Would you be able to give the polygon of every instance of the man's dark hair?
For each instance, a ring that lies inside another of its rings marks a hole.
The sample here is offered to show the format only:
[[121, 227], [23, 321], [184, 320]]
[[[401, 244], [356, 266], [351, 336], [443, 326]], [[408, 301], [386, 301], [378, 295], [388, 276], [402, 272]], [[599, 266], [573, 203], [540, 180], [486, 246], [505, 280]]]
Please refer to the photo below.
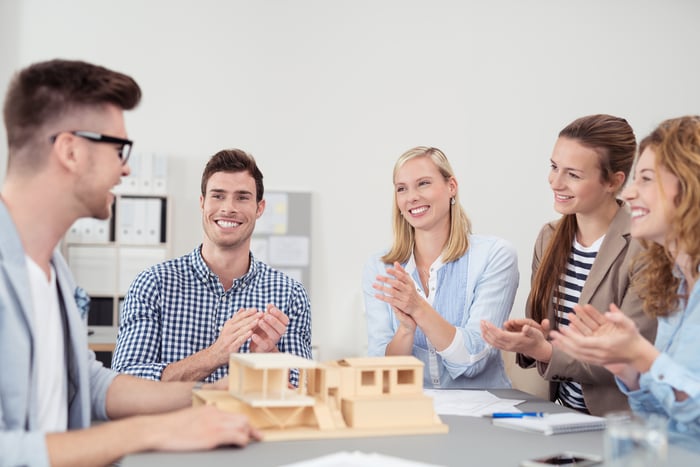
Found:
[[226, 149], [218, 152], [210, 158], [204, 170], [201, 181], [201, 192], [204, 197], [206, 194], [206, 186], [209, 179], [214, 173], [221, 172], [247, 172], [254, 178], [256, 187], [256, 201], [259, 202], [263, 199], [264, 190], [263, 181], [263, 175], [259, 169], [254, 158], [243, 150], [237, 149]]
[[141, 100], [141, 90], [137, 83], [129, 76], [106, 68], [81, 61], [73, 61], [56, 59], [31, 65], [16, 73], [11, 81], [6, 95], [3, 112], [10, 153], [32, 142], [32, 138], [48, 136], [36, 134], [42, 127], [77, 108], [112, 104], [124, 110], [132, 110]]

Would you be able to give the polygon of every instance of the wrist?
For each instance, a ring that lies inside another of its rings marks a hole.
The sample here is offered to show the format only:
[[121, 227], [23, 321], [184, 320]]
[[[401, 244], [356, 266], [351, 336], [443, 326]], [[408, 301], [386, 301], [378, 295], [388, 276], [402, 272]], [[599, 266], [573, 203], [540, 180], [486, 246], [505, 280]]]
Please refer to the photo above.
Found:
[[642, 373], [648, 372], [656, 359], [660, 354], [659, 350], [655, 348], [653, 344], [652, 344], [639, 334], [636, 344], [632, 349], [636, 349], [633, 354], [634, 355], [631, 364], [637, 372]]
[[553, 345], [548, 341], [542, 341], [537, 347], [536, 351], [531, 355], [536, 360], [545, 363], [549, 363], [551, 359], [553, 351]]

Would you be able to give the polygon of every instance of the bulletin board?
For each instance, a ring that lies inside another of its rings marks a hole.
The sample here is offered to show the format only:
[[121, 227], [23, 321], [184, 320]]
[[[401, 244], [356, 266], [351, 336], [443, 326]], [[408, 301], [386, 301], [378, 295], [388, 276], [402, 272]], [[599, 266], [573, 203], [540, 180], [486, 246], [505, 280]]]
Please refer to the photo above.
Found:
[[302, 283], [311, 296], [311, 278], [310, 274], [311, 260], [311, 192], [291, 192], [270, 190], [265, 192], [264, 198], [266, 202], [265, 212], [257, 221], [251, 241], [251, 250], [255, 258], [266, 263], [275, 269], [279, 270]]

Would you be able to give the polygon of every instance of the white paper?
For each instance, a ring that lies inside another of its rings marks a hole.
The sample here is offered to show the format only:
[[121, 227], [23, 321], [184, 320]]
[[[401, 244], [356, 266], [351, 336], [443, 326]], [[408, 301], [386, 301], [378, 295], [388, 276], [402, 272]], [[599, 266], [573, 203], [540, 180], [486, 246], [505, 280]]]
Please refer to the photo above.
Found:
[[309, 237], [303, 236], [273, 236], [269, 238], [269, 263], [274, 266], [284, 266], [307, 267], [309, 264]]
[[490, 415], [495, 412], [521, 412], [516, 406], [525, 400], [501, 399], [488, 391], [478, 390], [443, 390], [425, 389], [424, 393], [433, 398], [436, 413], [440, 415], [456, 415], [480, 417], [486, 415]]
[[290, 464], [285, 464], [279, 467], [441, 467], [436, 464], [429, 464], [376, 453], [365, 453], [358, 451], [351, 452], [343, 451], [328, 455]]
[[260, 238], [252, 237], [250, 244], [250, 250], [256, 260], [266, 263], [268, 263], [268, 240], [265, 238]]
[[255, 232], [258, 234], [278, 234], [282, 235], [287, 233], [288, 227], [288, 195], [285, 193], [265, 193], [265, 210], [262, 216], [256, 221]]

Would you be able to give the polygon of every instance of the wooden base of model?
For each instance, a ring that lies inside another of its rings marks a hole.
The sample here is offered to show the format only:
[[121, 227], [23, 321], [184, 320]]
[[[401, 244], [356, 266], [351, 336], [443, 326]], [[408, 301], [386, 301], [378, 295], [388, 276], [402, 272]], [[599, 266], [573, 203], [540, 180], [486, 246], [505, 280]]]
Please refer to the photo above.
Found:
[[[232, 354], [229, 366], [229, 391], [198, 390], [193, 393], [193, 405], [212, 404], [226, 411], [246, 414], [254, 426], [262, 431], [267, 441], [303, 439], [353, 437], [437, 433], [446, 433], [448, 428], [435, 413], [432, 398], [424, 395], [422, 389], [423, 363], [412, 357], [353, 358], [321, 364], [288, 354], [272, 353], [268, 354]], [[290, 368], [299, 370], [299, 388], [289, 388], [288, 375]]]

